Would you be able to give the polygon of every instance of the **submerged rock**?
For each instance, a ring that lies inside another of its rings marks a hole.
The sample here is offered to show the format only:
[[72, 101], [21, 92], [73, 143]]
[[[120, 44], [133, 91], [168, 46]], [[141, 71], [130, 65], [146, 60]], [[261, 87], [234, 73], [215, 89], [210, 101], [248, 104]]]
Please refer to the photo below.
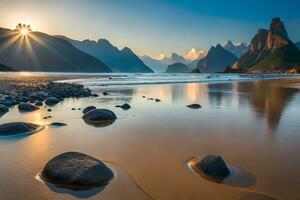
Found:
[[221, 156], [214, 154], [208, 154], [210, 155], [206, 155], [198, 162], [196, 162], [193, 164], [191, 166], [195, 172], [202, 174], [206, 176], [215, 180], [223, 180], [230, 175], [230, 171], [224, 160], [223, 160]]
[[194, 109], [200, 109], [201, 107], [201, 105], [197, 104], [191, 104], [186, 106], [189, 108]]
[[95, 109], [88, 112], [82, 116], [83, 120], [88, 124], [93, 125], [98, 127], [102, 127], [107, 126], [113, 123], [117, 118], [117, 117], [114, 112], [110, 111], [112, 110], [104, 109]]
[[50, 97], [46, 99], [45, 104], [49, 106], [52, 106], [57, 104], [57, 102], [58, 104], [60, 100], [56, 97]]
[[60, 122], [54, 122], [49, 125], [53, 126], [58, 127], [66, 126], [67, 124]]
[[114, 107], [119, 107], [123, 109], [124, 110], [129, 110], [131, 107], [129, 104], [125, 103], [122, 105], [118, 105]]
[[86, 107], [83, 111], [83, 114], [85, 114], [90, 111], [96, 109], [96, 107], [94, 106], [90, 106]]
[[10, 122], [12, 123], [8, 123], [0, 125], [0, 136], [8, 136], [17, 135], [28, 134], [32, 134], [38, 132], [43, 129], [43, 126], [37, 125], [37, 124], [21, 122]]
[[108, 92], [105, 92], [101, 93], [105, 96], [110, 94]]
[[110, 180], [114, 177], [113, 173], [104, 163], [97, 159], [85, 154], [77, 152], [66, 152], [55, 157], [48, 162], [43, 170], [41, 174], [41, 178], [47, 182], [63, 187], [74, 189], [86, 189], [103, 186], [108, 184]]
[[32, 104], [28, 103], [20, 103], [18, 106], [19, 111], [24, 112], [30, 112], [35, 111], [39, 109], [40, 108]]

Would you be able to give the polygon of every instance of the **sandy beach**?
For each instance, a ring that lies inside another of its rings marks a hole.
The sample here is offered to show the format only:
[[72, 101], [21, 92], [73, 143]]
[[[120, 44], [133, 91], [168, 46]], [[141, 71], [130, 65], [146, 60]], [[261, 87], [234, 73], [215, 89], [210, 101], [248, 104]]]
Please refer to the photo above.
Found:
[[[0, 155], [2, 159], [0, 167], [0, 199], [74, 199], [81, 198], [111, 200], [125, 199], [186, 200], [206, 199], [217, 200], [221, 199], [246, 200], [298, 200], [300, 187], [299, 181], [300, 175], [299, 145], [300, 141], [299, 128], [300, 108], [298, 103], [300, 99], [300, 79], [296, 78], [263, 80], [187, 83], [178, 83], [135, 85], [94, 85], [90, 87], [92, 94], [99, 94], [97, 97], [66, 98], [54, 106], [42, 107], [36, 111], [21, 114], [16, 106], [11, 106], [9, 112], [0, 118], [1, 124], [16, 121], [29, 122], [45, 126], [44, 130], [29, 136], [0, 138]], [[104, 162], [114, 173], [114, 178], [107, 186], [84, 191], [74, 191], [57, 187], [39, 180], [38, 175], [49, 160], [59, 154], [68, 151], [76, 151], [90, 155]], [[206, 179], [192, 171], [187, 162], [194, 157], [201, 156], [210, 153], [218, 153], [235, 171], [234, 177], [220, 184]], [[81, 79], [80, 83], [85, 85], [84, 76], [37, 76], [1, 77], [1, 89], [30, 84], [45, 84], [50, 81], [73, 79]], [[108, 126], [102, 127], [91, 126], [82, 119], [82, 110], [90, 105], [111, 110], [117, 115], [118, 119]], [[201, 109], [191, 109], [185, 106], [196, 102], [201, 105]], [[132, 107], [128, 111], [114, 106], [127, 103]], [[53, 122], [61, 122], [68, 125], [61, 127], [48, 126]], [[51, 118], [43, 119], [49, 114]]]

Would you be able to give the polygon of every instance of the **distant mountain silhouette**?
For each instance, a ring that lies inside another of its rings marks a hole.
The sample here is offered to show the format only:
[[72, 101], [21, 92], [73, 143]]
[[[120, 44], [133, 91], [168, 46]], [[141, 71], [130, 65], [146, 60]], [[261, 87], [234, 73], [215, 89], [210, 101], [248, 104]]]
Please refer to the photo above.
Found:
[[216, 47], [211, 47], [211, 48], [208, 53], [207, 56], [200, 60], [197, 65], [198, 71], [206, 73], [218, 72], [222, 72], [224, 71], [226, 67], [230, 66], [237, 61], [237, 57], [223, 48], [219, 43]]
[[291, 40], [289, 39], [283, 23], [279, 18], [274, 18], [271, 23], [269, 30], [260, 29], [251, 42], [249, 51], [239, 59], [237, 63], [233, 65], [233, 69], [241, 69], [247, 72], [255, 72], [259, 73], [266, 72], [291, 72], [300, 70], [300, 52]]
[[238, 58], [239, 58], [247, 52], [249, 48], [246, 43], [241, 43], [237, 45], [233, 44], [233, 43], [230, 39], [224, 46], [225, 49], [233, 54]]
[[0, 71], [15, 71], [13, 69], [4, 65], [0, 63]]
[[111, 67], [114, 72], [140, 73], [152, 73], [153, 71], [140, 60], [129, 48], [125, 47], [121, 51], [116, 47], [112, 45], [109, 41], [104, 39], [99, 39], [96, 43], [96, 41], [89, 40], [79, 41], [68, 38], [64, 36], [55, 36], [61, 38], [67, 40], [73, 44], [77, 48], [101, 60], [106, 64]]
[[17, 70], [30, 71], [67, 72], [111, 72], [110, 68], [98, 59], [83, 52], [74, 47], [72, 44], [65, 40], [61, 39], [39, 32], [31, 32], [25, 36], [20, 34], [20, 31], [16, 30], [17, 31], [1, 28], [0, 29], [0, 62]]
[[173, 63], [175, 64], [168, 65], [166, 72], [167, 73], [189, 73], [191, 72], [190, 68], [186, 65], [182, 63]]
[[172, 52], [171, 57], [166, 57], [159, 62], [162, 62], [163, 64], [170, 65], [176, 63], [181, 63], [186, 64], [189, 62], [187, 61], [186, 61], [184, 57], [175, 53], [173, 53]]
[[158, 73], [165, 72], [167, 67], [167, 65], [158, 60], [157, 60], [145, 55], [145, 56], [140, 57], [141, 60], [155, 72]]

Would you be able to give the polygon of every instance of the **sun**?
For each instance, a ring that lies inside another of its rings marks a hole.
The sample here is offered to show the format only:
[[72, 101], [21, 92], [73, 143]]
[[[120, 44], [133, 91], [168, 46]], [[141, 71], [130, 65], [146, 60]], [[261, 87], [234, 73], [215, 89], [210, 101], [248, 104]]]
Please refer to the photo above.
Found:
[[26, 28], [24, 28], [20, 30], [21, 35], [26, 36], [28, 33], [28, 29]]
[[19, 23], [16, 27], [16, 31], [20, 31], [18, 32], [23, 36], [27, 36], [32, 30], [30, 26], [30, 25], [23, 24]]

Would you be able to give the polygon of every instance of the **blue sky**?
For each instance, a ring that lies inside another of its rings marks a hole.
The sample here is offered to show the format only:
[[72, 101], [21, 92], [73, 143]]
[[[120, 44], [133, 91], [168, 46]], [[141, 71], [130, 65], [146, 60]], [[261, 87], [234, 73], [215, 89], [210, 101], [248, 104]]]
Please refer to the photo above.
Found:
[[192, 48], [203, 49], [208, 49], [213, 45], [224, 42], [229, 39], [238, 42], [249, 42], [256, 32], [258, 28], [268, 28], [270, 22], [273, 17], [278, 16], [283, 20], [289, 33], [290, 37], [293, 41], [300, 41], [300, 0], [287, 0], [283, 1], [275, 0], [245, 0], [241, 1], [235, 0], [230, 1], [222, 0], [147, 0], [66, 0], [62, 1], [56, 0], [49, 1], [39, 0], [0, 0], [0, 26], [4, 27], [13, 28], [19, 22], [31, 23], [33, 29], [51, 34], [62, 34], [72, 38], [81, 40], [88, 38], [96, 40], [99, 38], [106, 38], [120, 48], [127, 46], [131, 48], [140, 55], [146, 54], [154, 57], [162, 53], [168, 55], [172, 52], [184, 54]]

